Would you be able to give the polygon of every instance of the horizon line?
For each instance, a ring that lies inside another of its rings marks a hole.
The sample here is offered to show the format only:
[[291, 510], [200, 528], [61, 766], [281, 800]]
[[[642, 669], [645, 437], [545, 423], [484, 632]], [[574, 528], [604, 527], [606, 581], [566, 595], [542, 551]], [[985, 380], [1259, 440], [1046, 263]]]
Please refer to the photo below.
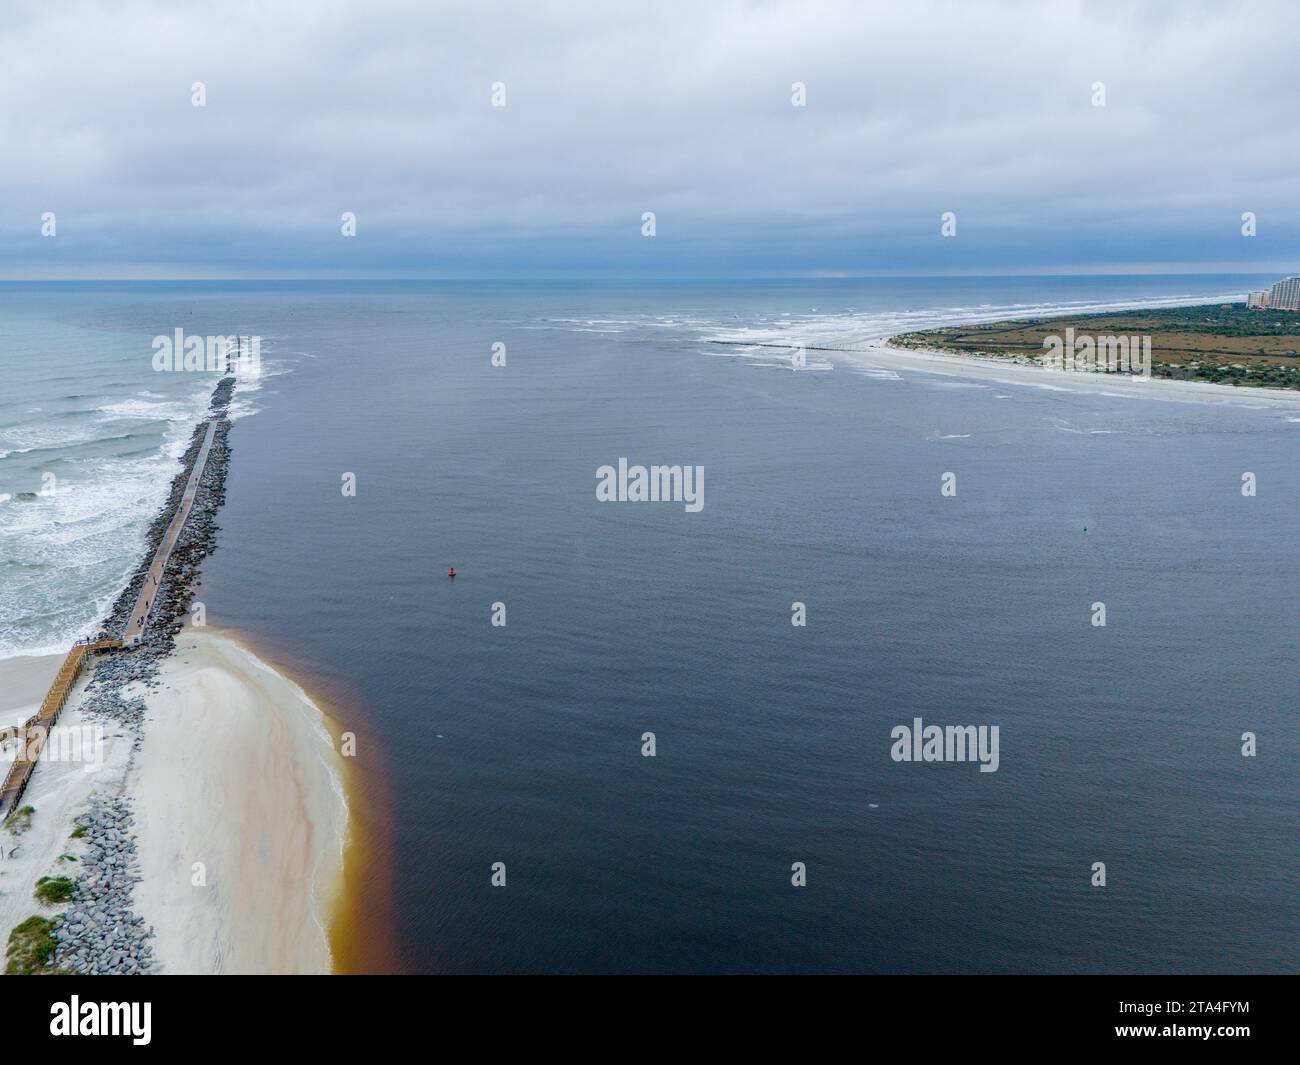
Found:
[[1174, 270], [1170, 271], [1136, 271], [1009, 273], [902, 273], [751, 275], [572, 275], [544, 277], [536, 276], [419, 276], [402, 275], [284, 276], [83, 277], [0, 277], [0, 284], [124, 284], [147, 283], [159, 284], [230, 283], [343, 283], [366, 282], [447, 283], [566, 283], [581, 282], [601, 284], [624, 283], [703, 282], [811, 282], [873, 280], [915, 280], [1109, 278], [1209, 277], [1253, 277], [1276, 274], [1277, 270]]

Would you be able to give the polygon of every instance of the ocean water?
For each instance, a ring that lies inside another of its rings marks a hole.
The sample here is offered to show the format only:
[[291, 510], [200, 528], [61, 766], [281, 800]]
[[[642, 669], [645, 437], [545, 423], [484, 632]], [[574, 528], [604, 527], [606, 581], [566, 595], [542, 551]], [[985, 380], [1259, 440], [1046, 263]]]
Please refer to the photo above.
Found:
[[[346, 699], [341, 721], [358, 735], [361, 791], [387, 826], [362, 889], [390, 901], [396, 950], [364, 967], [456, 972], [1023, 971], [1297, 971], [1296, 690], [1300, 412], [1261, 406], [1243, 389], [1215, 405], [1120, 397], [914, 371], [813, 349], [804, 373], [758, 342], [848, 346], [927, 323], [1239, 295], [1257, 279], [1200, 277], [609, 284], [163, 284], [0, 286], [6, 392], [0, 406], [0, 636], [7, 651], [57, 645], [90, 624], [138, 560], [141, 539], [212, 381], [151, 372], [151, 338], [173, 331], [261, 334], [266, 376], [242, 396], [220, 546], [205, 570], [207, 614]], [[597, 502], [596, 469], [626, 456], [631, 463], [703, 465], [705, 507]], [[894, 763], [890, 731], [919, 717], [929, 724], [999, 725], [1000, 765]], [[1241, 757], [1242, 732], [1258, 734], [1259, 757]], [[806, 862], [807, 887], [791, 886], [791, 863]], [[790, 625], [792, 602], [807, 604], [807, 627]], [[1094, 601], [1106, 602], [1106, 628], [1089, 624]], [[940, 496], [942, 473], [957, 474], [957, 496]], [[1242, 472], [1256, 474], [1258, 496], [1241, 496]], [[42, 497], [40, 474], [53, 470], [59, 490]], [[506, 863], [507, 886], [490, 885], [494, 862]], [[1107, 887], [1089, 885], [1097, 861], [1106, 863]], [[508, 625], [491, 626], [493, 603], [506, 604]], [[655, 733], [657, 757], [641, 756], [643, 733]], [[493, 343], [506, 344], [507, 366], [491, 366]]]
[[[220, 331], [202, 313], [203, 295], [189, 293], [181, 304], [122, 285], [7, 285], [0, 285], [0, 517], [0, 657], [18, 653], [62, 653], [72, 639], [89, 634], [141, 559], [145, 532], [161, 506], [196, 421], [205, 413], [216, 376], [152, 372], [153, 338], [181, 328], [201, 334]], [[251, 413], [260, 381], [249, 379], [234, 416]]]

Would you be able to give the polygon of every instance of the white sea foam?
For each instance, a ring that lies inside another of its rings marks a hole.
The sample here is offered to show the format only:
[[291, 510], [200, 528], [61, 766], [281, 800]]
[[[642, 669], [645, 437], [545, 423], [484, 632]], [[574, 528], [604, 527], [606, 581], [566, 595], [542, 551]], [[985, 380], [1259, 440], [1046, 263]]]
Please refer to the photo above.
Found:
[[110, 419], [147, 420], [164, 420], [168, 421], [187, 420], [193, 417], [193, 402], [146, 398], [133, 398], [106, 404], [97, 408], [98, 412]]
[[[785, 311], [744, 321], [732, 315], [709, 318], [692, 315], [646, 315], [638, 321], [647, 327], [680, 327], [697, 334], [696, 339], [719, 344], [761, 344], [821, 346], [862, 350], [897, 333], [950, 324], [991, 322], [1010, 317], [1045, 317], [1135, 309], [1193, 305], [1241, 299], [1241, 293], [1215, 296], [1189, 295], [1108, 301], [1070, 300], [1033, 304], [1015, 303], [966, 305], [916, 310], [808, 314]], [[564, 319], [551, 319], [553, 323], [564, 324]]]
[[[0, 427], [0, 620], [0, 657], [35, 651], [62, 651], [74, 639], [90, 633], [142, 561], [145, 532], [164, 502], [197, 423], [207, 414], [214, 381], [212, 375], [156, 375], [146, 368], [134, 389], [122, 390], [120, 374], [128, 372], [124, 364], [101, 398], [91, 394], [73, 397], [81, 408], [49, 419], [39, 402], [27, 406], [21, 422]], [[266, 362], [265, 345], [262, 377], [238, 382], [230, 413], [233, 420], [257, 413], [254, 395], [265, 379], [291, 371]], [[55, 474], [53, 491], [45, 474]]]

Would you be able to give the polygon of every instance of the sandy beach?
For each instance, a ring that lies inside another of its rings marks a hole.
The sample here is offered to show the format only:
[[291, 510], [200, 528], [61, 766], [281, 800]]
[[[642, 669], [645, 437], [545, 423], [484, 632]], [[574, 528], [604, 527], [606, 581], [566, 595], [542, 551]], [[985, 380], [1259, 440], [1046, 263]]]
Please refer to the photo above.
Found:
[[[117, 729], [107, 728], [104, 737], [104, 762], [99, 767], [42, 759], [23, 798], [23, 805], [34, 808], [28, 827], [19, 832], [0, 828], [0, 942], [8, 938], [9, 930], [33, 914], [52, 915], [56, 910], [42, 906], [32, 897], [36, 882], [40, 876], [77, 875], [76, 863], [60, 859], [65, 855], [80, 856], [80, 843], [70, 838], [76, 817], [86, 809], [95, 791], [113, 792], [121, 788], [130, 746]], [[23, 721], [35, 711], [64, 656], [21, 656], [0, 660], [0, 727]], [[63, 728], [78, 729], [85, 723], [78, 706], [86, 682], [81, 680], [59, 723]], [[0, 773], [8, 770], [9, 760], [0, 761]]]
[[26, 719], [35, 711], [59, 668], [63, 655], [31, 655], [13, 657], [0, 660], [0, 729]]
[[1219, 403], [1283, 409], [1300, 409], [1300, 392], [1273, 388], [1235, 387], [1200, 381], [1183, 381], [1154, 378], [1145, 381], [1127, 375], [1055, 371], [1006, 359], [959, 355], [934, 350], [901, 348], [882, 341], [859, 352], [830, 354], [832, 358], [854, 364], [896, 369], [903, 368], [930, 373], [974, 378], [1000, 383], [1063, 390], [1087, 391], [1117, 396], [1203, 403]]
[[156, 931], [155, 955], [163, 973], [329, 973], [331, 962], [327, 931], [341, 884], [347, 811], [338, 759], [321, 712], [302, 690], [227, 635], [185, 632], [160, 671], [161, 686], [148, 695], [144, 744], [129, 782], [136, 802], [141, 881], [136, 890], [137, 911]]
[[[176, 651], [162, 661], [156, 688], [136, 687], [146, 702], [143, 741], [136, 750], [136, 733], [117, 723], [90, 718], [82, 711], [89, 676], [82, 677], [59, 723], [65, 728], [103, 727], [102, 766], [41, 761], [22, 802], [35, 810], [24, 832], [0, 831], [0, 936], [35, 913], [53, 917], [65, 908], [40, 904], [32, 895], [39, 876], [95, 877], [86, 863], [91, 842], [70, 835], [90, 811], [127, 799], [134, 814], [133, 911], [156, 933], [150, 941], [158, 973], [328, 973], [333, 969], [327, 931], [339, 898], [348, 818], [340, 764], [320, 710], [300, 688], [227, 635], [186, 631], [178, 637]], [[0, 725], [22, 721], [36, 708], [62, 656], [29, 656], [0, 660]]]

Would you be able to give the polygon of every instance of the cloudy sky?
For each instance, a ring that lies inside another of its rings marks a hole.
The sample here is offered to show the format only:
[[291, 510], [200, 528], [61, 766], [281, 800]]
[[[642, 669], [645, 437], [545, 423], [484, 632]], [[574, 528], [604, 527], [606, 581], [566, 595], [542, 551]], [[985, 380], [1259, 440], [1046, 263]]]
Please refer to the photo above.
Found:
[[[1297, 202], [1300, 6], [1292, 3], [1003, 3], [837, 0], [554, 2], [85, 2], [0, 0], [0, 277], [458, 277], [757, 276], [1060, 272], [1295, 271], [1300, 265]], [[942, 212], [956, 212], [957, 236], [940, 237]], [[342, 212], [357, 214], [357, 236], [340, 235]], [[641, 236], [643, 211], [656, 212], [656, 237]], [[1256, 213], [1258, 236], [1241, 236], [1244, 211]], [[41, 236], [43, 213], [55, 212], [57, 236]], [[793, 83], [806, 84], [806, 107], [791, 106]], [[205, 84], [206, 107], [191, 106], [193, 83]], [[505, 84], [505, 107], [492, 106], [492, 83]], [[1095, 82], [1105, 83], [1105, 107], [1093, 106]]]

